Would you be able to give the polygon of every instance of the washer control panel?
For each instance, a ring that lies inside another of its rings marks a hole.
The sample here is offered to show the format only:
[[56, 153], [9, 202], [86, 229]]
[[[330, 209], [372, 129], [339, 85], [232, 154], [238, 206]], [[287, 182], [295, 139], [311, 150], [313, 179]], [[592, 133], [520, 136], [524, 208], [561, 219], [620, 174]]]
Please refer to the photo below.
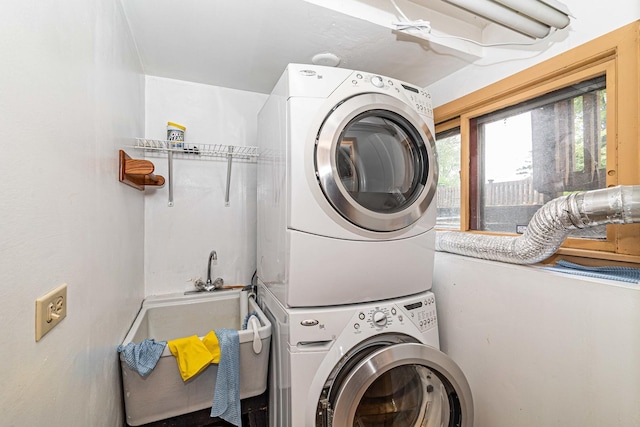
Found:
[[435, 302], [435, 298], [433, 294], [430, 294], [423, 299], [409, 304], [405, 304], [402, 308], [407, 312], [407, 316], [419, 329], [422, 332], [437, 326], [437, 318]]
[[383, 304], [368, 307], [359, 311], [353, 320], [353, 329], [355, 333], [365, 328], [379, 332], [397, 325], [402, 325], [408, 321], [412, 323], [422, 332], [437, 327], [437, 319], [435, 301], [435, 296], [430, 293], [419, 299], [405, 299], [401, 302], [397, 302], [393, 304]]
[[394, 317], [391, 311], [396, 312], [395, 307], [383, 306], [377, 306], [364, 311], [361, 311], [358, 315], [358, 319], [362, 321], [360, 326], [365, 326], [372, 329], [381, 330], [386, 328], [394, 324]]

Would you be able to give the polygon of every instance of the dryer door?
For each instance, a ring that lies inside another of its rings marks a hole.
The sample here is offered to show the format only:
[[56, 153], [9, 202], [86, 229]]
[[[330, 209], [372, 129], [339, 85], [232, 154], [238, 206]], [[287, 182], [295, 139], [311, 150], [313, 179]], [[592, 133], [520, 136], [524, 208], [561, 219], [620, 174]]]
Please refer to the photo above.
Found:
[[434, 139], [424, 121], [412, 107], [391, 96], [377, 93], [358, 94], [336, 106], [327, 117], [317, 135], [315, 155], [316, 174], [325, 197], [336, 211], [352, 224], [365, 229], [378, 232], [388, 232], [400, 230], [414, 224], [424, 213], [434, 198], [437, 182], [437, 165]]
[[331, 392], [319, 405], [316, 421], [316, 426], [375, 427], [473, 427], [473, 405], [470, 388], [461, 370], [448, 356], [434, 348], [415, 343], [403, 343], [378, 348], [359, 360], [345, 375], [337, 375]]

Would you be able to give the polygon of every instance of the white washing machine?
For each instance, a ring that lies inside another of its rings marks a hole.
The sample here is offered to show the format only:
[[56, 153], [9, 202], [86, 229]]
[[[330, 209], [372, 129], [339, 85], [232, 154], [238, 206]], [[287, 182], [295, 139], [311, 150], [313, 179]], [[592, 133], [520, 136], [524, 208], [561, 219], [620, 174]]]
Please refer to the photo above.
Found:
[[269, 384], [270, 402], [270, 425], [280, 427], [326, 427], [330, 426], [379, 427], [472, 427], [474, 421], [473, 402], [468, 382], [459, 367], [447, 356], [439, 351], [438, 326], [434, 294], [430, 292], [392, 300], [336, 307], [316, 308], [285, 308], [264, 285], [259, 284], [258, 302], [275, 329], [272, 334], [272, 347]]
[[433, 266], [436, 207], [434, 198], [437, 182], [437, 168], [432, 111], [429, 94], [425, 90], [397, 80], [368, 73], [337, 68], [290, 64], [269, 96], [258, 117], [258, 228], [257, 261], [258, 276], [287, 307], [327, 306], [380, 300], [414, 294], [430, 289]]

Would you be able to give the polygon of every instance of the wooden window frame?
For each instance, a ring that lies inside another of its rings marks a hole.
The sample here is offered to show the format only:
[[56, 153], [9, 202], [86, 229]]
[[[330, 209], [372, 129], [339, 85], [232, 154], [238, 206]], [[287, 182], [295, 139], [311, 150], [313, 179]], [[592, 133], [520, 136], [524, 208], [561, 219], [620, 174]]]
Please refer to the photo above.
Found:
[[[640, 184], [640, 127], [638, 123], [640, 115], [640, 20], [630, 24], [488, 86], [434, 109], [436, 134], [459, 126], [461, 137], [461, 201], [460, 205], [461, 231], [490, 234], [498, 234], [470, 230], [472, 169], [470, 139], [474, 118], [533, 99], [560, 88], [606, 74], [607, 104], [607, 155], [606, 172], [607, 186]], [[567, 239], [557, 254], [562, 255], [618, 261], [640, 263], [640, 224], [607, 225], [607, 241], [580, 239]]]

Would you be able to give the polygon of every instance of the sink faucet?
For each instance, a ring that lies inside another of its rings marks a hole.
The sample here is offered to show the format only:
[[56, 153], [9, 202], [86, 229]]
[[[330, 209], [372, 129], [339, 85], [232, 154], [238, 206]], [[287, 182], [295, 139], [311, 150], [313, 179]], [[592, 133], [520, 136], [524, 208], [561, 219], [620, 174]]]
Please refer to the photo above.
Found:
[[222, 287], [224, 283], [223, 278], [219, 277], [212, 281], [211, 276], [211, 267], [212, 261], [217, 260], [217, 254], [215, 250], [214, 250], [209, 254], [207, 273], [207, 281], [205, 282], [200, 279], [196, 280], [195, 286], [199, 291], [203, 291], [208, 292], [213, 291]]

